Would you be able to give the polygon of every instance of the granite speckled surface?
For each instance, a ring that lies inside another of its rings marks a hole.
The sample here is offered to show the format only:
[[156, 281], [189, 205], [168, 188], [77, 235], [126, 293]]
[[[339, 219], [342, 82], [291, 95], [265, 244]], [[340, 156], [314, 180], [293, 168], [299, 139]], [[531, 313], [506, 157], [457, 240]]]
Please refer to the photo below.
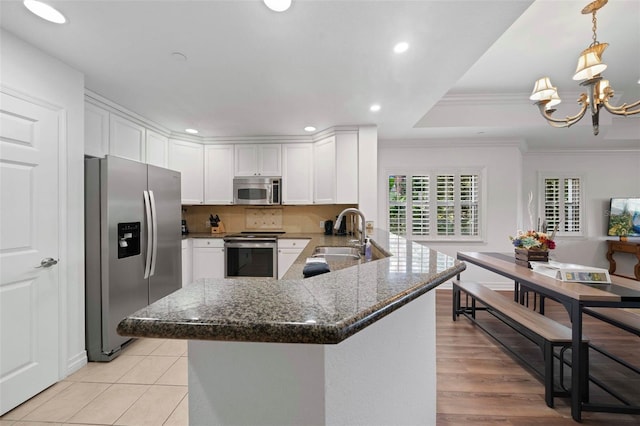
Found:
[[[351, 237], [325, 236], [321, 234], [285, 234], [281, 238], [310, 238], [309, 243], [282, 279], [262, 278], [202, 279], [185, 287], [122, 320], [118, 327], [118, 333], [125, 336], [207, 340], [330, 344], [338, 343], [439, 285], [465, 269], [465, 264], [425, 246], [376, 229], [371, 237], [377, 251], [390, 256], [368, 261], [363, 260], [329, 261], [331, 272], [303, 279], [302, 272], [305, 262], [315, 247], [321, 245], [336, 246], [347, 245]], [[201, 235], [189, 235], [195, 239]], [[204, 234], [202, 238], [212, 236]]]

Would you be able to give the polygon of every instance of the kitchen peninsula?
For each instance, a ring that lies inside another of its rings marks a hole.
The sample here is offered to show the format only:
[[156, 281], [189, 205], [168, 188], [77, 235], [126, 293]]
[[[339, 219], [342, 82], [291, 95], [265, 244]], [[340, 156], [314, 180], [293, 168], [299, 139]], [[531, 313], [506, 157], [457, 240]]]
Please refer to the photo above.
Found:
[[434, 424], [436, 407], [435, 322], [435, 293], [430, 291], [465, 269], [465, 264], [427, 247], [376, 229], [371, 237], [378, 251], [392, 255], [368, 262], [363, 261], [330, 263], [332, 272], [304, 279], [300, 271], [319, 240], [334, 245], [346, 245], [349, 237], [313, 238], [283, 279], [244, 278], [199, 280], [124, 319], [117, 328], [120, 334], [137, 337], [157, 337], [189, 340], [189, 417], [192, 424]]

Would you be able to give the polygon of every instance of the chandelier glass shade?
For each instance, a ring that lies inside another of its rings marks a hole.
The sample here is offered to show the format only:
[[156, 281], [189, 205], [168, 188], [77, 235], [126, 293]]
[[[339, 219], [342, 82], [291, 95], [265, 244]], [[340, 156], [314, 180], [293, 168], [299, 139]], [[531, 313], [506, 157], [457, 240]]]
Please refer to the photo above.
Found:
[[608, 102], [615, 94], [608, 81], [602, 78], [601, 74], [608, 66], [602, 62], [602, 54], [609, 44], [598, 42], [596, 34], [597, 26], [596, 11], [605, 5], [608, 0], [595, 0], [582, 10], [582, 14], [592, 14], [593, 32], [593, 43], [581, 53], [573, 80], [580, 81], [580, 85], [586, 88], [587, 92], [581, 94], [577, 101], [580, 105], [580, 109], [576, 115], [563, 118], [553, 117], [554, 107], [561, 102], [557, 89], [552, 84], [548, 77], [543, 77], [536, 81], [530, 98], [538, 107], [541, 114], [551, 126], [559, 128], [569, 127], [579, 121], [585, 114], [587, 110], [591, 111], [593, 131], [596, 136], [599, 132], [599, 111], [603, 107], [612, 114], [626, 116], [640, 113], [640, 100], [629, 104], [623, 104], [615, 107]]

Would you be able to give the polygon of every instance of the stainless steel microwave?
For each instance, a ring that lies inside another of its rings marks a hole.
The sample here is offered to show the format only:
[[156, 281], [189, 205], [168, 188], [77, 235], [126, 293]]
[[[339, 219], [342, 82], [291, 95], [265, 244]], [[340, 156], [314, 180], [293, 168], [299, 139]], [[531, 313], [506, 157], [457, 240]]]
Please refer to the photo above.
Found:
[[234, 203], [248, 205], [277, 205], [281, 204], [281, 177], [240, 177], [234, 178], [233, 183]]

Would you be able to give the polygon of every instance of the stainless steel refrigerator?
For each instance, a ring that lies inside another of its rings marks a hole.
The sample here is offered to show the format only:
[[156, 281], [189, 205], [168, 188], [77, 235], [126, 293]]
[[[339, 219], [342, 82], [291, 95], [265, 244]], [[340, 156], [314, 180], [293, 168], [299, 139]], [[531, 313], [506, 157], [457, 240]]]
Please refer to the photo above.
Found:
[[85, 159], [85, 282], [86, 314], [86, 344], [89, 361], [109, 361], [119, 354], [121, 349], [131, 338], [117, 335], [116, 329], [119, 322], [126, 316], [171, 293], [181, 287], [181, 188], [179, 172], [116, 157]]

